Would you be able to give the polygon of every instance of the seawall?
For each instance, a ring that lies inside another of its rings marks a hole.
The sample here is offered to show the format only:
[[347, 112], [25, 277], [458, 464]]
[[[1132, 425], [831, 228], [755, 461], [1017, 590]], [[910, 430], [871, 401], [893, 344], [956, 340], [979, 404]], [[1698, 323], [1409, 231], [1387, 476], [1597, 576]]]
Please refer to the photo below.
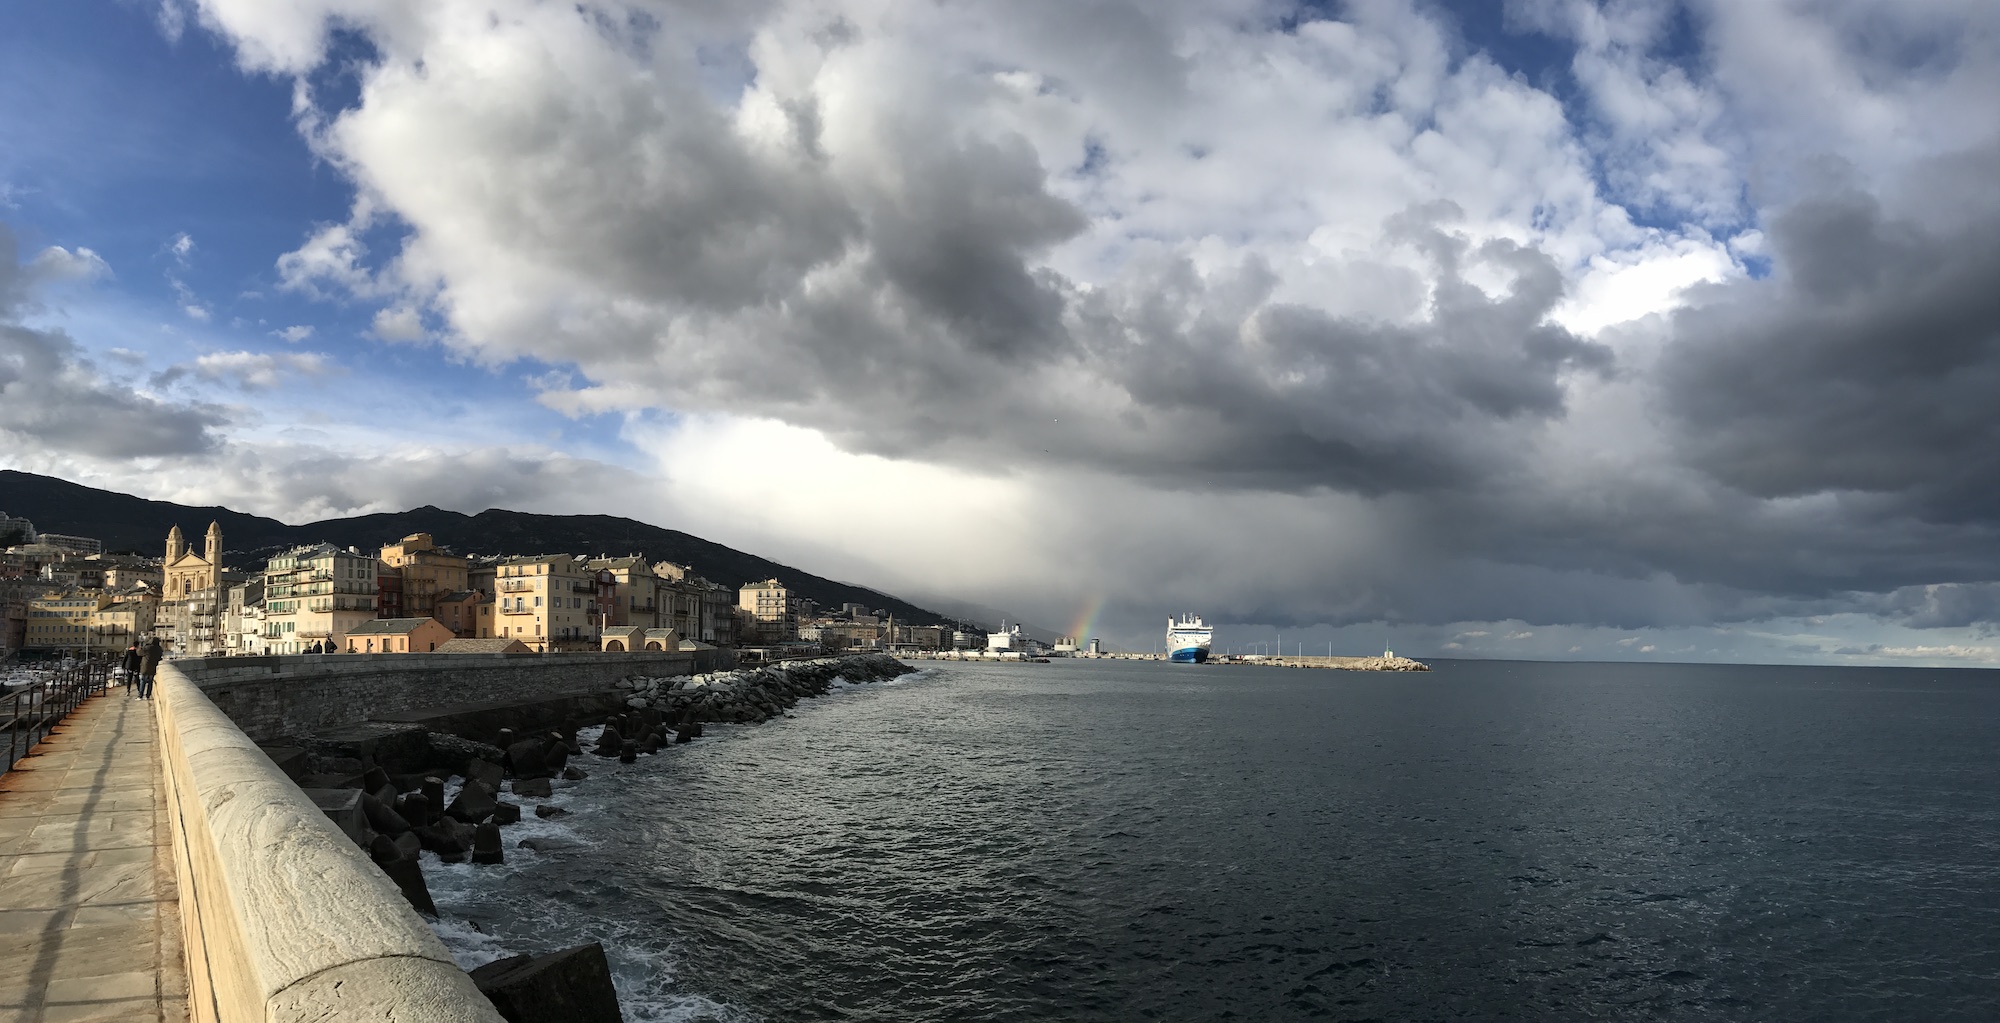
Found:
[[618, 680], [634, 676], [676, 676], [730, 666], [700, 663], [695, 654], [647, 652], [608, 653], [586, 652], [565, 654], [357, 654], [182, 659], [171, 664], [255, 742], [272, 743], [299, 736], [323, 734], [374, 720], [391, 720], [417, 712], [455, 705], [579, 696], [610, 691]]
[[285, 1023], [359, 1019], [455, 1023], [502, 1023], [501, 1017], [394, 886], [203, 692], [178, 663], [161, 666], [156, 690], [159, 737], [165, 774], [166, 810], [178, 884], [190, 989], [190, 1018], [198, 1023]]

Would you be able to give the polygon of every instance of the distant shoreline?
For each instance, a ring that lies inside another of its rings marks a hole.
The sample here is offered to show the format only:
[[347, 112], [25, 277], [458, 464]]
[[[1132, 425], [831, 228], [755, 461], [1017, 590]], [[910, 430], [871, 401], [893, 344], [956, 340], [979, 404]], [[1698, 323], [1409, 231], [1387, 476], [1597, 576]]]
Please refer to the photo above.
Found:
[[[1428, 664], [1400, 656], [1250, 656], [1242, 657], [1218, 657], [1203, 663], [1215, 665], [1329, 669], [1355, 671], [1430, 671]], [[1016, 655], [997, 655], [983, 652], [951, 651], [952, 652], [900, 653], [896, 655], [906, 660], [940, 660], [970, 663], [1047, 663], [1051, 661], [1086, 660], [1111, 660], [1164, 662], [1169, 659], [1162, 653], [1124, 653], [1080, 654], [1033, 658]]]

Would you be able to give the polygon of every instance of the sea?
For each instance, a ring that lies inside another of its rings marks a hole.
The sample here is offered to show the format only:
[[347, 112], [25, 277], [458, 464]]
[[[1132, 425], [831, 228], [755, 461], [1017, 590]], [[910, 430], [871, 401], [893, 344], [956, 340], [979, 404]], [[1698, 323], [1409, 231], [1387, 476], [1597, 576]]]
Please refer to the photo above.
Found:
[[845, 685], [763, 725], [710, 725], [704, 738], [628, 765], [585, 755], [586, 780], [563, 784], [548, 801], [572, 813], [510, 827], [504, 866], [426, 864], [445, 941], [462, 964], [603, 942], [628, 1021], [1632, 1020], [1889, 1021], [2000, 1020], [2000, 671], [1437, 660], [1426, 674], [1078, 660], [1041, 664], [937, 664], [891, 682]]

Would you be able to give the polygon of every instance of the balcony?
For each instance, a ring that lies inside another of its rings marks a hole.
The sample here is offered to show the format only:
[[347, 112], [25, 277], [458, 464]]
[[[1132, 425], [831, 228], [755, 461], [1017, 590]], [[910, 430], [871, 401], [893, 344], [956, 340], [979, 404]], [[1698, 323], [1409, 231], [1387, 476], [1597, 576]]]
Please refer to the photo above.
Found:
[[535, 608], [521, 607], [500, 607], [499, 612], [504, 615], [534, 615], [539, 609]]
[[533, 580], [525, 579], [511, 579], [498, 582], [498, 591], [503, 592], [524, 592], [536, 589], [536, 585]]
[[320, 629], [312, 629], [310, 630], [300, 630], [293, 634], [302, 639], [322, 639], [330, 637], [331, 633], [329, 631]]

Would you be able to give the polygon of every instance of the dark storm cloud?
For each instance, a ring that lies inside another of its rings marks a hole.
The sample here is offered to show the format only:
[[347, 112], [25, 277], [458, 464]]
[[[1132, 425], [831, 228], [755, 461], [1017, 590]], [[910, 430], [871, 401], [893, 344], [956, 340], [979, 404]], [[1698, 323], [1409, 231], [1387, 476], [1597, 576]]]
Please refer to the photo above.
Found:
[[[1117, 344], [1129, 335], [1101, 333], [1087, 339], [1104, 374], [1145, 413], [1149, 428], [1125, 452], [1104, 452], [1101, 462], [1137, 475], [1174, 476], [1195, 485], [1250, 486], [1285, 490], [1327, 487], [1371, 493], [1463, 486], [1510, 461], [1508, 428], [1563, 416], [1562, 375], [1573, 370], [1609, 371], [1611, 350], [1579, 339], [1545, 319], [1562, 294], [1561, 277], [1546, 255], [1506, 242], [1490, 242], [1469, 253], [1463, 239], [1427, 228], [1438, 272], [1430, 317], [1414, 324], [1373, 323], [1284, 302], [1261, 302], [1238, 322], [1195, 316], [1191, 325], [1147, 307], [1175, 288], [1163, 287], [1109, 318], [1136, 335], [1134, 343]], [[1512, 291], [1493, 298], [1463, 279], [1465, 262], [1490, 265], [1513, 275]]]
[[1976, 210], [1953, 225], [1925, 225], [1891, 216], [1872, 195], [1846, 192], [1801, 202], [1773, 219], [1770, 232], [1776, 250], [1774, 279], [1720, 288], [1675, 318], [1676, 341], [1663, 363], [1662, 389], [1689, 461], [1716, 479], [1749, 494], [1777, 499], [1839, 490], [1894, 496], [1926, 520], [1990, 522], [2000, 518], [2000, 285], [2000, 217]]
[[1877, 616], [1915, 628], [1941, 628], [1984, 626], [1989, 633], [1995, 623], [2000, 623], [2000, 583], [1989, 582], [1973, 584], [1943, 584], [1900, 588], [1882, 597]]
[[166, 403], [108, 380], [63, 332], [26, 327], [20, 320], [35, 309], [39, 289], [50, 281], [89, 272], [95, 257], [50, 249], [26, 264], [19, 261], [17, 241], [6, 225], [0, 225], [0, 429], [28, 450], [45, 449], [108, 458], [195, 454], [213, 449], [218, 441], [210, 432], [224, 422], [220, 411], [209, 407]]
[[[1429, 314], [1412, 324], [1366, 321], [1271, 298], [1275, 277], [1254, 257], [1229, 272], [1202, 273], [1181, 257], [1150, 264], [1112, 287], [1088, 290], [1024, 265], [1025, 252], [1062, 224], [1006, 212], [1018, 203], [996, 206], [988, 224], [962, 217], [944, 222], [955, 229], [891, 234], [886, 275], [898, 294], [924, 297], [884, 308], [861, 294], [810, 313], [819, 330], [755, 332], [742, 341], [765, 373], [733, 383], [745, 404], [769, 399], [771, 377], [782, 375], [799, 415], [817, 419], [853, 447], [893, 454], [959, 452], [1001, 464], [1072, 463], [1185, 488], [1340, 489], [1374, 494], [1464, 486], [1517, 460], [1524, 431], [1565, 414], [1563, 378], [1572, 372], [1609, 373], [1613, 353], [1548, 322], [1563, 293], [1562, 277], [1546, 254], [1504, 240], [1475, 245], [1430, 223], [1449, 208], [1398, 219], [1395, 232], [1419, 244], [1438, 276]], [[1503, 293], [1491, 296], [1465, 279], [1475, 265], [1510, 281]]]

